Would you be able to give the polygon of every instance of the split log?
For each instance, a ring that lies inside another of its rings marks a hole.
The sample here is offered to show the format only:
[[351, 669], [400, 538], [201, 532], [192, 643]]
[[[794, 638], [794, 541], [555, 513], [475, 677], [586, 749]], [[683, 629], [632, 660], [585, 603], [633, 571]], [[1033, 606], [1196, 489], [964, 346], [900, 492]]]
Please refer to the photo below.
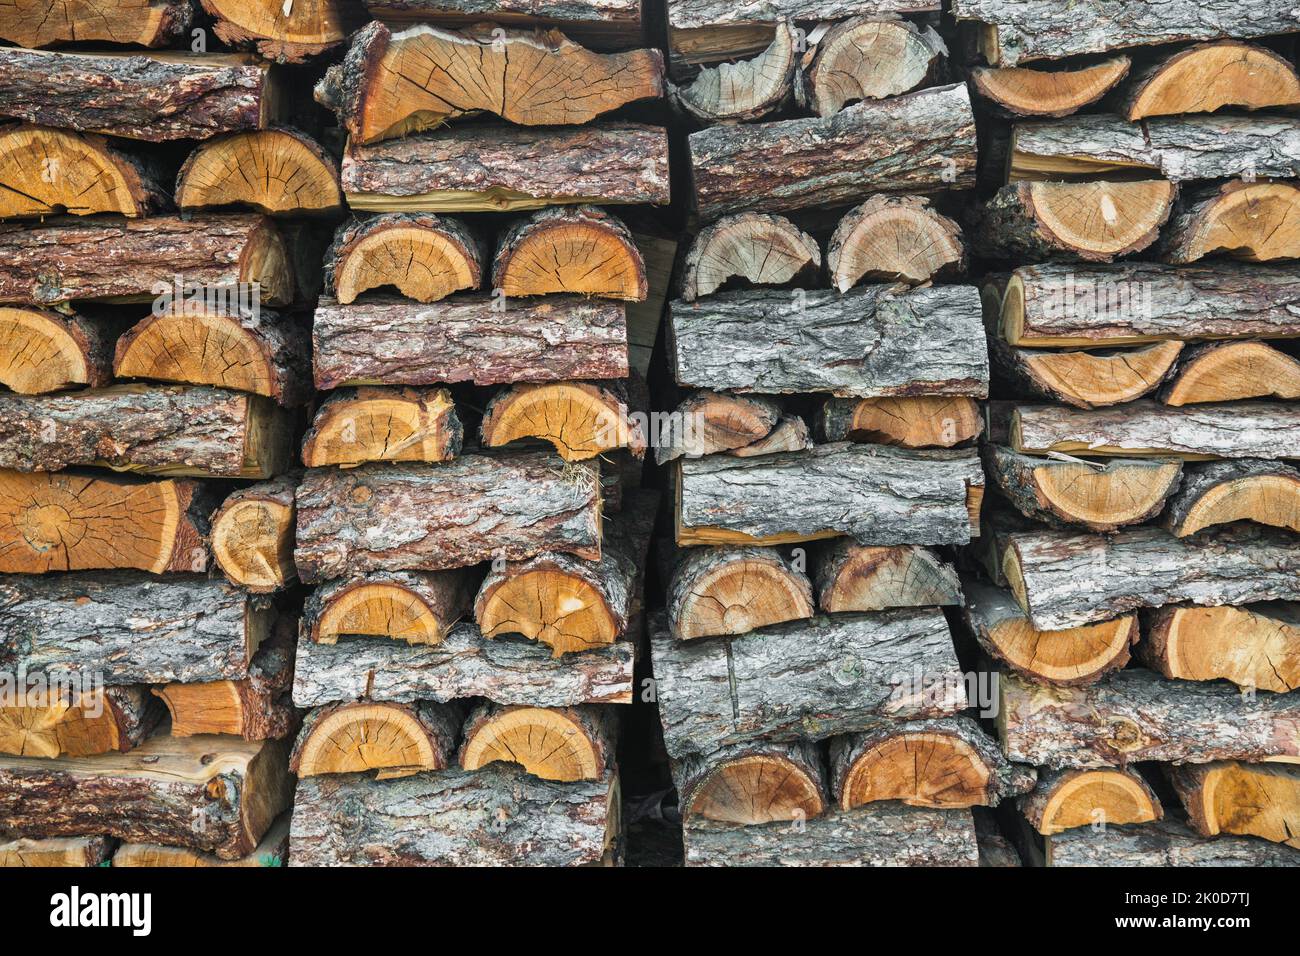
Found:
[[711, 640], [678, 641], [673, 639], [662, 616], [652, 625], [652, 650], [656, 693], [668, 754], [679, 759], [689, 753], [707, 754], [729, 744], [829, 737], [871, 727], [878, 718], [903, 719], [953, 715], [966, 707], [966, 691], [945, 617], [939, 609], [911, 609], [865, 614], [826, 616], [776, 625], [740, 637]]
[[1300, 105], [1300, 79], [1293, 64], [1268, 48], [1235, 40], [1225, 40], [1195, 45], [1165, 56], [1132, 77], [1126, 85], [1119, 106], [1119, 113], [1131, 122], [1154, 116], [1212, 113], [1226, 106], [1254, 109]]
[[882, 802], [848, 811], [832, 810], [820, 817], [788, 824], [773, 823], [760, 826], [745, 826], [698, 820], [683, 828], [686, 866], [757, 867], [787, 866], [926, 867], [979, 866], [978, 843], [970, 810], [932, 810]]
[[813, 617], [815, 612], [810, 581], [801, 569], [774, 548], [750, 547], [719, 548], [690, 548], [681, 553], [669, 582], [666, 605], [667, 623], [671, 636], [678, 641], [718, 635], [739, 635], [775, 624]]
[[172, 53], [122, 55], [4, 48], [0, 53], [0, 114], [40, 125], [149, 141], [204, 139], [223, 132], [265, 128], [277, 118], [282, 92], [268, 64], [244, 55]]
[[823, 117], [830, 117], [851, 103], [863, 100], [877, 100], [900, 95], [934, 83], [942, 78], [948, 51], [943, 41], [932, 27], [918, 25], [908, 20], [875, 16], [859, 16], [835, 23], [804, 53], [795, 87], [796, 96], [801, 106]]
[[1078, 828], [1046, 840], [1046, 866], [1125, 867], [1251, 867], [1300, 865], [1300, 855], [1290, 848], [1254, 839], [1225, 836], [1210, 838], [1199, 836], [1181, 821], [1164, 820], [1135, 826], [1108, 827], [1104, 829]]
[[1111, 114], [1087, 114], [1056, 121], [1017, 122], [1011, 135], [1008, 181], [1086, 176], [1127, 175], [1148, 171], [1178, 184], [1192, 180], [1225, 179], [1244, 175], [1286, 178], [1294, 176], [1300, 157], [1300, 120], [1280, 115], [1155, 117], [1136, 124]]
[[1131, 62], [1129, 56], [1119, 55], [1077, 69], [1038, 69], [1022, 67], [993, 68], [979, 67], [972, 69], [969, 75], [975, 91], [1005, 112], [1015, 116], [1048, 117], [1057, 118], [1067, 116], [1099, 101], [1129, 74]]
[[1144, 619], [1144, 638], [1138, 656], [1152, 669], [1171, 679], [1205, 681], [1226, 679], [1245, 689], [1259, 689], [1281, 693], [1300, 689], [1300, 613], [1294, 604], [1278, 601], [1232, 607], [1167, 606], [1153, 611]]
[[1232, 605], [1257, 601], [1300, 600], [1300, 579], [1295, 578], [1300, 561], [1291, 535], [1270, 528], [1242, 525], [1214, 529], [1192, 538], [1177, 538], [1161, 528], [1147, 527], [1129, 528], [1111, 537], [1053, 531], [1015, 533], [1010, 537], [1002, 568], [1018, 601], [1029, 614], [1036, 628], [1063, 629], [1110, 618], [1142, 607], [1156, 607], [1185, 601], [1204, 606]]
[[1036, 629], [1011, 594], [1003, 588], [987, 586], [973, 579], [965, 583], [966, 597], [964, 615], [969, 630], [988, 654], [1028, 681], [1059, 686], [1073, 686], [1093, 683], [1113, 671], [1123, 668], [1130, 660], [1130, 648], [1139, 641], [1138, 618], [1131, 614], [1103, 622], [1059, 630]]
[[117, 476], [96, 477], [66, 472], [33, 473], [0, 470], [0, 573], [44, 574], [53, 571], [135, 569], [161, 574], [168, 572], [203, 572], [208, 569], [207, 522], [218, 500], [212, 490], [192, 480], [143, 481]]
[[1087, 347], [1171, 340], [1300, 336], [1300, 323], [1294, 314], [1300, 298], [1300, 278], [1291, 267], [1249, 266], [1218, 262], [1186, 268], [1137, 262], [1106, 268], [1057, 263], [1017, 268], [1008, 281], [999, 317], [1003, 336], [1011, 345]]
[[[176, 206], [185, 211], [204, 210], [233, 206], [247, 207], [266, 215], [333, 216], [344, 208], [337, 161], [314, 140], [295, 129], [279, 128], [228, 134], [203, 142], [191, 153], [179, 171], [175, 191]], [[219, 0], [233, 6], [237, 0]]]
[[355, 211], [419, 211], [428, 212], [495, 211], [515, 212], [568, 203], [668, 205], [669, 199], [668, 140], [665, 129], [640, 124], [600, 123], [588, 127], [524, 128], [502, 125], [457, 126], [370, 146], [350, 143], [344, 155], [341, 176], [347, 204]]
[[472, 771], [497, 762], [518, 764], [529, 774], [544, 780], [565, 782], [596, 781], [605, 778], [614, 766], [617, 722], [615, 708], [587, 705], [567, 708], [503, 707], [489, 702], [477, 705], [465, 721], [458, 762], [463, 770]]
[[830, 789], [842, 811], [875, 802], [896, 800], [908, 806], [950, 809], [997, 805], [1003, 800], [1031, 790], [1035, 782], [1034, 770], [1009, 763], [998, 750], [997, 743], [970, 717], [955, 717], [927, 720], [883, 721], [868, 729], [832, 739], [830, 746]]
[[79, 41], [95, 41], [149, 47], [168, 47], [188, 31], [193, 12], [190, 0], [115, 0], [107, 11], [98, 0], [62, 0], [58, 15], [52, 15], [49, 0], [13, 0], [0, 22], [0, 37], [22, 47], [35, 48]]
[[707, 756], [688, 755], [673, 766], [681, 816], [687, 823], [706, 820], [745, 826], [782, 822], [797, 824], [821, 816], [830, 804], [823, 758], [817, 745], [804, 741], [785, 743], [759, 743], [731, 745]]
[[449, 461], [461, 453], [463, 429], [452, 398], [447, 389], [363, 386], [336, 390], [321, 404], [303, 441], [301, 459], [306, 468], [333, 466], [348, 468], [374, 461], [433, 462]]
[[259, 304], [274, 306], [289, 304], [293, 298], [293, 277], [283, 240], [270, 220], [252, 214], [227, 214], [189, 221], [167, 216], [142, 219], [56, 219], [37, 228], [18, 223], [0, 224], [0, 302], [49, 304], [78, 300], [121, 302], [153, 302], [157, 308], [236, 302], [243, 308], [256, 287]]
[[817, 548], [813, 554], [818, 608], [825, 613], [881, 610], [905, 607], [959, 606], [962, 602], [961, 584], [953, 567], [942, 560], [930, 549], [912, 546], [864, 547], [847, 538], [838, 538]]
[[1194, 763], [1233, 759], [1252, 761], [1282, 759], [1292, 763], [1300, 754], [1300, 702], [1291, 695], [1243, 695], [1227, 684], [1170, 681], [1143, 668], [1117, 671], [1104, 681], [1084, 687], [1061, 688], [1027, 683], [1012, 675], [1003, 674], [999, 682], [1000, 705], [997, 721], [1004, 752], [1010, 760], [1058, 769], [1064, 767], [1095, 768], [1147, 761]]
[[350, 384], [429, 385], [470, 381], [478, 385], [507, 384], [519, 381], [624, 378], [628, 375], [626, 318], [623, 304], [574, 296], [551, 296], [499, 305], [497, 299], [477, 294], [457, 296], [427, 305], [392, 296], [375, 296], [344, 307], [328, 297], [321, 298], [314, 317], [312, 351], [315, 385], [322, 390]]
[[209, 308], [187, 304], [145, 318], [124, 333], [117, 341], [113, 366], [115, 377], [198, 385], [208, 385], [269, 397], [281, 405], [296, 407], [305, 404], [312, 391], [307, 361], [310, 345], [307, 331], [293, 319], [260, 308], [248, 315], [229, 308]]
[[315, 89], [316, 101], [335, 112], [341, 127], [358, 143], [367, 144], [440, 126], [449, 119], [480, 111], [491, 112], [512, 123], [529, 126], [582, 124], [628, 103], [664, 95], [662, 54], [646, 49], [614, 54], [593, 54], [556, 31], [534, 33], [477, 25], [458, 32], [420, 24], [394, 34], [382, 23], [374, 20], [353, 36], [344, 62], [330, 68]]
[[1300, 850], [1300, 766], [1254, 765], [1229, 761], [1167, 768], [1168, 777], [1187, 811], [1189, 824], [1200, 835], [1210, 837], [1225, 833], [1259, 837]]
[[507, 298], [569, 293], [630, 301], [645, 301], [648, 291], [644, 262], [629, 230], [618, 218], [593, 205], [572, 205], [543, 209], [513, 224], [499, 237], [492, 270], [492, 286]]
[[1231, 37], [1250, 38], [1297, 31], [1295, 9], [1282, 0], [1263, 0], [1248, 7], [1218, 0], [1173, 6], [1154, 0], [1136, 0], [1118, 8], [1105, 0], [1088, 0], [1065, 7], [1050, 0], [955, 0], [952, 13], [959, 20], [977, 21], [980, 31], [980, 51], [991, 64], [1013, 66], [1021, 60], [1052, 59], [1134, 46]]
[[264, 58], [279, 63], [301, 63], [337, 47], [365, 19], [347, 0], [298, 0], [282, 5], [259, 3], [248, 0], [200, 0], [204, 9], [214, 20], [214, 32], [223, 43], [235, 48], [254, 49]]
[[96, 867], [108, 865], [113, 853], [114, 842], [108, 836], [37, 839], [22, 837], [0, 840], [0, 867], [6, 868], [15, 867]]
[[506, 25], [559, 27], [567, 36], [594, 47], [616, 49], [635, 45], [641, 41], [642, 21], [641, 0], [503, 0], [364, 0], [366, 8], [375, 18], [390, 22], [427, 22], [459, 27], [481, 22], [487, 19]]
[[397, 572], [377, 571], [354, 577], [332, 581], [317, 588], [307, 597], [302, 619], [302, 634], [313, 642], [333, 645], [342, 636], [384, 637], [412, 644], [440, 644], [456, 623], [470, 611], [474, 585], [469, 571], [457, 569], [437, 572]]
[[1177, 406], [1258, 398], [1300, 399], [1300, 361], [1263, 342], [1236, 342], [1224, 344], [1206, 344], [1186, 350], [1169, 380], [1159, 393], [1160, 400], [1167, 405]]
[[563, 382], [547, 384], [519, 384], [497, 393], [488, 403], [481, 424], [481, 439], [484, 447], [500, 447], [518, 439], [535, 438], [551, 443], [560, 457], [569, 462], [586, 460], [620, 448], [628, 448], [635, 458], [641, 458], [647, 448], [638, 419], [629, 415], [625, 399], [619, 394], [600, 385], [578, 382]]
[[1018, 800], [1018, 807], [1032, 828], [1041, 835], [1050, 836], [1080, 827], [1105, 827], [1147, 823], [1163, 819], [1163, 809], [1155, 793], [1140, 773], [1127, 768], [1086, 770], [1072, 769], [1040, 772], [1036, 789]]
[[791, 23], [783, 21], [776, 24], [772, 42], [756, 57], [703, 68], [688, 86], [669, 87], [673, 100], [689, 115], [705, 123], [753, 121], [782, 108], [791, 98], [798, 61], [796, 31]]
[[934, 211], [927, 198], [916, 196], [881, 196], [872, 197], [849, 211], [839, 222], [828, 244], [827, 263], [832, 285], [843, 294], [862, 280], [891, 282], [900, 281], [915, 285], [962, 274], [966, 267], [966, 253], [960, 226], [953, 220]]
[[865, 545], [922, 544], [965, 544], [978, 534], [978, 512], [983, 490], [983, 473], [975, 453], [962, 450], [906, 450], [882, 446], [836, 443], [816, 446], [807, 452], [738, 459], [728, 456], [713, 456], [679, 463], [676, 535], [678, 544], [782, 544], [848, 535]]
[[1059, 257], [1105, 262], [1145, 249], [1157, 239], [1161, 227], [1168, 221], [1179, 188], [1167, 180], [1107, 181], [1090, 180], [1085, 182], [1016, 182], [1005, 186], [976, 212], [971, 231], [975, 251], [984, 258], [1023, 261], [1035, 261]]
[[9, 575], [0, 580], [0, 633], [7, 635], [0, 647], [0, 662], [52, 677], [92, 675], [107, 685], [206, 681], [246, 678], [252, 657], [273, 626], [274, 611], [235, 587], [195, 575], [155, 578], [132, 572], [86, 572], [43, 576]]
[[1164, 341], [1133, 349], [1054, 351], [1016, 348], [1008, 345], [998, 336], [990, 336], [990, 360], [995, 373], [1008, 380], [1018, 394], [1026, 392], [1078, 408], [1096, 408], [1128, 402], [1154, 391], [1171, 375], [1184, 346], [1180, 341]]
[[619, 830], [620, 796], [617, 777], [574, 783], [543, 781], [514, 768], [491, 768], [476, 772], [448, 771], [415, 774], [398, 780], [376, 781], [362, 774], [320, 776], [300, 780], [295, 797], [290, 840], [291, 866], [570, 866], [600, 863]]
[[1161, 248], [1164, 260], [1176, 264], [1187, 264], [1217, 252], [1250, 262], [1300, 258], [1300, 186], [1289, 182], [1245, 182], [1235, 181], [1185, 196], [1164, 235]]
[[715, 292], [730, 281], [741, 279], [754, 285], [782, 285], [800, 277], [814, 278], [821, 267], [821, 253], [816, 241], [785, 217], [764, 213], [743, 213], [724, 217], [701, 231], [695, 238], [684, 262], [680, 296], [689, 303]]
[[211, 852], [223, 859], [238, 859], [254, 849], [277, 816], [289, 806], [294, 792], [287, 768], [287, 742], [248, 742], [213, 736], [182, 738], [157, 735], [128, 754], [108, 754], [74, 759], [0, 758], [0, 828], [21, 832], [32, 837], [66, 837], [93, 831], [131, 843], [157, 842]]
[[0, 385], [19, 394], [31, 395], [62, 391], [77, 385], [87, 385], [93, 388], [107, 384], [112, 379], [112, 356], [117, 330], [117, 322], [29, 307], [0, 307]]
[[670, 307], [673, 350], [670, 356], [679, 385], [767, 393], [829, 392], [842, 397], [875, 397], [924, 394], [987, 396], [988, 362], [977, 291], [968, 286], [943, 286], [912, 289], [896, 284], [861, 286], [842, 294], [834, 290], [744, 290], [719, 293], [693, 303], [674, 301]]
[[999, 491], [1023, 514], [1054, 527], [1080, 526], [1096, 532], [1110, 532], [1124, 526], [1147, 522], [1160, 513], [1168, 500], [1178, 489], [1184, 466], [1178, 461], [1116, 458], [1101, 464], [1080, 460], [1056, 460], [1024, 455], [999, 445], [987, 445], [984, 449], [984, 462]]
[[424, 770], [444, 770], [453, 765], [463, 714], [460, 705], [424, 702], [409, 704], [360, 702], [333, 704], [313, 709], [305, 718], [290, 756], [289, 769], [301, 779], [317, 775], [378, 772], [374, 779], [383, 780], [405, 776]]
[[744, 448], [766, 437], [776, 428], [781, 416], [781, 406], [776, 400], [762, 396], [748, 396], [701, 390], [692, 394], [677, 407], [661, 428], [655, 444], [656, 463], [661, 465], [681, 457], [698, 458], [718, 452]]
[[698, 212], [705, 220], [758, 207], [770, 212], [785, 212], [814, 206], [831, 207], [859, 202], [878, 192], [929, 192], [973, 186], [976, 155], [975, 129], [967, 87], [961, 84], [932, 88], [882, 101], [864, 101], [826, 118], [802, 118], [752, 125], [718, 125], [690, 134], [687, 140]]
[[977, 404], [972, 398], [957, 396], [903, 396], [899, 397], [857, 399], [831, 398], [820, 409], [818, 415], [818, 431], [826, 441], [853, 441], [916, 448], [938, 447], [949, 448], [976, 438], [982, 430], [982, 418]]
[[462, 220], [429, 214], [392, 213], [348, 221], [337, 230], [325, 266], [325, 286], [341, 304], [350, 304], [364, 291], [391, 286], [407, 298], [426, 303], [441, 300], [457, 291], [478, 289], [482, 285], [484, 250], [480, 241]]
[[298, 577], [293, 558], [295, 514], [294, 491], [297, 479], [293, 476], [283, 476], [274, 480], [239, 489], [230, 495], [212, 517], [210, 541], [214, 558], [224, 575], [234, 583], [254, 593], [272, 592], [284, 587]]
[[15, 124], [0, 128], [0, 219], [39, 218], [66, 213], [81, 216], [112, 212], [127, 217], [142, 217], [166, 207], [169, 199], [148, 167], [110, 145], [103, 137], [23, 124]]
[[137, 684], [109, 687], [38, 689], [13, 684], [0, 711], [0, 754], [39, 758], [83, 757], [112, 752], [126, 752], [141, 744], [158, 722], [159, 709], [150, 706], [152, 700], [147, 686]]
[[810, 451], [814, 445], [809, 428], [803, 418], [796, 415], [783, 415], [770, 433], [762, 438], [741, 447], [727, 450], [726, 454], [737, 457], [753, 457], [790, 452]]
[[237, 867], [241, 868], [286, 866], [288, 856], [288, 842], [290, 827], [290, 813], [280, 815], [267, 831], [258, 845], [246, 855], [234, 860], [224, 860], [215, 855], [183, 847], [166, 846], [159, 844], [133, 843], [121, 844], [112, 855], [111, 867], [189, 868]]
[[1279, 461], [1245, 459], [1241, 460], [1193, 464], [1186, 467], [1181, 488], [1171, 498], [1162, 524], [1178, 537], [1186, 537], [1211, 526], [1239, 521], [1253, 521], [1260, 524], [1300, 531], [1300, 471]]
[[295, 561], [301, 579], [308, 583], [375, 570], [437, 570], [466, 566], [493, 559], [523, 560], [545, 551], [560, 551], [597, 561], [601, 553], [599, 466], [586, 463], [558, 463], [551, 454], [523, 451], [512, 455], [469, 455], [433, 468], [419, 464], [365, 465], [351, 470], [313, 469], [306, 473], [296, 492], [297, 518]]
[[0, 468], [28, 471], [55, 471], [74, 466], [95, 465], [124, 470], [166, 475], [262, 478], [285, 470], [288, 463], [288, 420], [284, 411], [265, 398], [205, 387], [119, 385], [95, 390], [36, 396], [0, 395]]
[[295, 666], [293, 700], [298, 707], [313, 707], [342, 701], [369, 700], [408, 703], [430, 700], [443, 702], [477, 695], [499, 703], [546, 707], [562, 707], [585, 703], [628, 703], [632, 702], [634, 646], [629, 642], [617, 642], [605, 647], [554, 660], [549, 650], [531, 642], [484, 638], [476, 625], [461, 624], [453, 628], [440, 643], [411, 645], [393, 640], [356, 637], [334, 645], [300, 640]]

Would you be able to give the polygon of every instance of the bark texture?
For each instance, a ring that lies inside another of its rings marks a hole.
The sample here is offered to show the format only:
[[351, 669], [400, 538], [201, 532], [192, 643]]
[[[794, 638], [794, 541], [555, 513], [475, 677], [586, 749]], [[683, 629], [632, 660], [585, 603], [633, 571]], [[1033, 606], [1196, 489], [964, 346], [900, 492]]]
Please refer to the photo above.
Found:
[[1300, 853], [1289, 847], [1249, 838], [1229, 836], [1207, 838], [1196, 834], [1182, 822], [1170, 819], [1148, 824], [1108, 827], [1102, 832], [1085, 826], [1048, 839], [1047, 862], [1049, 866], [1126, 867], [1227, 867], [1300, 866]]

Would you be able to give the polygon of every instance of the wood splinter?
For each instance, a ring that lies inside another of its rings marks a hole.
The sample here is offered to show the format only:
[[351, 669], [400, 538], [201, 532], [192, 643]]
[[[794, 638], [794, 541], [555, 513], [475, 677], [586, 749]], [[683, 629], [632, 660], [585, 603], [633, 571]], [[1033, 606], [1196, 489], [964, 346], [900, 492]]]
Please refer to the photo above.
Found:
[[615, 708], [589, 705], [559, 708], [508, 706], [485, 702], [475, 707], [465, 722], [458, 763], [465, 770], [477, 770], [495, 762], [519, 764], [527, 773], [544, 780], [567, 782], [603, 779], [614, 762], [617, 724]]

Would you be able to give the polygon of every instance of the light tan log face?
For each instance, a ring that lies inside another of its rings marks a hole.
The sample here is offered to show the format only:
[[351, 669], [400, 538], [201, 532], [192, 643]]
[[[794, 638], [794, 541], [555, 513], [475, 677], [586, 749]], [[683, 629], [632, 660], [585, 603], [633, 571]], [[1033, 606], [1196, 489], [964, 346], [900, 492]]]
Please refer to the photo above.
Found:
[[324, 774], [381, 771], [381, 778], [422, 770], [446, 769], [446, 757], [412, 708], [401, 705], [381, 703], [361, 703], [332, 708], [317, 720], [306, 726], [293, 755], [293, 768], [300, 778]]
[[685, 818], [695, 817], [727, 823], [754, 825], [769, 823], [794, 823], [820, 816], [826, 809], [821, 787], [803, 766], [777, 753], [745, 755], [728, 760], [710, 769], [706, 777], [694, 787], [682, 811]]
[[1263, 342], [1233, 342], [1201, 348], [1181, 362], [1172, 380], [1159, 394], [1165, 404], [1176, 406], [1268, 397], [1287, 399], [1300, 398], [1300, 361]]
[[1024, 116], [1059, 117], [1068, 115], [1100, 99], [1129, 73], [1130, 57], [1120, 55], [1085, 68], [1070, 70], [1058, 70], [1023, 67], [993, 68], [977, 68], [971, 71], [971, 78], [978, 92], [1012, 114]]
[[527, 772], [543, 779], [568, 782], [599, 779], [604, 769], [604, 756], [598, 752], [586, 730], [568, 709], [517, 707], [503, 710], [475, 729], [466, 739], [462, 750], [461, 767], [467, 770], [475, 770], [497, 761], [520, 764]]
[[892, 736], [864, 752], [851, 767], [842, 787], [839, 805], [846, 810], [869, 803], [885, 800], [898, 800], [908, 805], [941, 808], [953, 808], [984, 804], [990, 773], [982, 758], [969, 744], [957, 737], [938, 733], [920, 732]]
[[928, 199], [912, 196], [892, 197], [874, 196], [848, 212], [839, 223], [828, 244], [827, 263], [833, 285], [843, 293], [861, 281], [901, 281], [918, 285], [939, 276], [959, 273], [965, 268], [966, 254], [961, 229], [955, 221], [934, 211]]
[[160, 191], [143, 176], [139, 168], [99, 136], [24, 124], [0, 129], [0, 219], [41, 217], [63, 213], [80, 216], [114, 212], [127, 217], [141, 217], [160, 204]]
[[179, 174], [175, 194], [176, 205], [185, 211], [235, 206], [248, 207], [268, 215], [329, 215], [344, 208], [337, 162], [313, 140], [294, 130], [274, 129], [234, 133], [202, 143], [187, 160]]
[[1220, 41], [1193, 46], [1173, 54], [1133, 78], [1123, 96], [1122, 112], [1130, 122], [1153, 116], [1210, 113], [1228, 105], [1250, 109], [1292, 106], [1300, 102], [1300, 80], [1293, 65], [1280, 55], [1265, 47], [1234, 41]]
[[587, 383], [565, 382], [559, 383], [516, 385], [494, 397], [485, 414], [481, 427], [483, 444], [488, 447], [499, 447], [519, 439], [534, 438], [550, 442], [564, 461], [581, 461], [621, 448], [628, 448], [638, 457], [645, 452], [646, 442], [638, 422], [629, 416], [626, 404], [619, 395], [607, 388]]
[[101, 386], [111, 378], [111, 350], [108, 335], [96, 335], [96, 329], [55, 312], [34, 308], [0, 306], [0, 384], [20, 394], [41, 394], [58, 391], [76, 385]]
[[1163, 816], [1162, 808], [1148, 785], [1136, 772], [1127, 770], [1074, 770], [1042, 778], [1034, 794], [1022, 799], [1021, 806], [1039, 834], [1049, 835], [1084, 826], [1139, 824], [1159, 819]]

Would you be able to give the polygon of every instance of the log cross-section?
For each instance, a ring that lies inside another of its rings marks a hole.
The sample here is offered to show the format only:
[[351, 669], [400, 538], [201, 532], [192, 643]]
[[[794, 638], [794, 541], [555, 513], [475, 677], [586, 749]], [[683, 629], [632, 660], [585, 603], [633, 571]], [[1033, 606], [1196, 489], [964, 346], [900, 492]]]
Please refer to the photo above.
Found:
[[943, 41], [931, 26], [921, 26], [900, 18], [860, 16], [834, 23], [804, 54], [795, 88], [799, 103], [823, 118], [832, 116], [848, 104], [862, 100], [878, 100], [907, 93], [940, 78], [948, 51]]
[[441, 642], [457, 621], [469, 612], [472, 596], [471, 572], [458, 570], [435, 572], [379, 571], [329, 582], [313, 590], [304, 606], [302, 628], [304, 636], [316, 643], [333, 644], [342, 636], [361, 636], [384, 637], [412, 644], [436, 644]]
[[672, 636], [680, 641], [719, 635], [738, 635], [774, 624], [812, 617], [815, 610], [810, 582], [805, 574], [775, 548], [736, 547], [732, 548], [692, 548], [683, 552], [669, 582], [667, 601], [667, 622]]
[[203, 210], [232, 206], [248, 207], [267, 215], [329, 216], [337, 213], [344, 207], [337, 160], [303, 132], [284, 128], [234, 133], [209, 140], [199, 145], [182, 166], [176, 182], [175, 205], [182, 210]]
[[301, 459], [308, 468], [329, 466], [350, 467], [372, 461], [437, 462], [451, 460], [461, 453], [463, 428], [450, 393], [445, 389], [424, 389], [363, 386], [357, 388], [336, 390], [321, 404], [303, 441]]
[[615, 708], [588, 705], [568, 708], [509, 707], [486, 703], [476, 706], [465, 721], [458, 763], [464, 770], [477, 770], [495, 762], [516, 763], [531, 775], [542, 779], [566, 782], [600, 780], [613, 767], [617, 720]]
[[484, 251], [478, 239], [461, 220], [429, 214], [393, 213], [348, 221], [339, 227], [326, 260], [325, 285], [342, 304], [349, 304], [367, 290], [391, 286], [407, 297], [422, 302], [438, 301], [457, 291], [478, 289], [482, 283]]
[[679, 803], [684, 820], [708, 820], [746, 826], [782, 822], [796, 826], [825, 812], [829, 803], [824, 762], [816, 745], [806, 741], [772, 743], [760, 742], [730, 745], [706, 756], [690, 755], [674, 763], [673, 770], [679, 793]]
[[290, 757], [290, 770], [302, 778], [320, 775], [377, 771], [376, 778], [382, 780], [426, 770], [445, 770], [453, 763], [463, 712], [459, 705], [424, 702], [414, 705], [362, 702], [333, 704], [313, 710], [305, 719]]

